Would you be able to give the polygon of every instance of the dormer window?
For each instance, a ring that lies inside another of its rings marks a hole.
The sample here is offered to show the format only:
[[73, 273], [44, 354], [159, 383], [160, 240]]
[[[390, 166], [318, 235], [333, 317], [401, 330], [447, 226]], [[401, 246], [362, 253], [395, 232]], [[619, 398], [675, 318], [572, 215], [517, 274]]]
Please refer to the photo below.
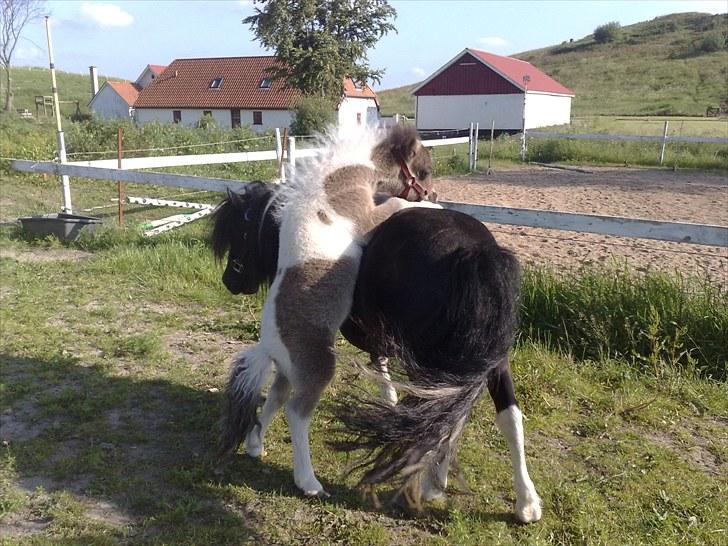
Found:
[[212, 80], [209, 86], [210, 89], [218, 89], [222, 86], [223, 78], [221, 77], [216, 77], [216, 78]]
[[266, 77], [261, 80], [259, 84], [259, 89], [270, 89], [272, 86], [272, 78]]
[[355, 80], [352, 80], [354, 85], [354, 88], [359, 91], [364, 91], [365, 89], [365, 85], [363, 82]]

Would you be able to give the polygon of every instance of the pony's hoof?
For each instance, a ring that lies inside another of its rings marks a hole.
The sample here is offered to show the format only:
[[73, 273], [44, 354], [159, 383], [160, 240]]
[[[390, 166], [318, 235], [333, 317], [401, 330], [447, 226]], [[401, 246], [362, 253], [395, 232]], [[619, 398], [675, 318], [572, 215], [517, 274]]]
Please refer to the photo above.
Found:
[[247, 436], [245, 440], [245, 450], [247, 455], [254, 458], [261, 458], [266, 454], [264, 449], [259, 427], [256, 425]]
[[530, 498], [516, 504], [516, 517], [523, 523], [532, 523], [540, 520], [542, 515], [542, 511], [540, 498], [537, 496], [534, 498]]
[[251, 457], [260, 459], [267, 455], [267, 453], [261, 446], [251, 447], [246, 446], [246, 454]]
[[316, 490], [304, 491], [303, 492], [306, 497], [326, 499], [331, 497], [331, 495], [323, 489], [321, 489], [317, 491]]

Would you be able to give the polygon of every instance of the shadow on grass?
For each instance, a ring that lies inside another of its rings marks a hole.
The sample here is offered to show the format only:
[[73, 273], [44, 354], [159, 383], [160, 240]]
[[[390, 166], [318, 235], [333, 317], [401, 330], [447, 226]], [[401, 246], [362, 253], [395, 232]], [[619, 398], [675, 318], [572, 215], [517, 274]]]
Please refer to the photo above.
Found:
[[[102, 526], [99, 536], [133, 537], [134, 542], [172, 542], [205, 541], [218, 544], [237, 542], [245, 538], [260, 542], [266, 507], [257, 494], [301, 498], [293, 482], [290, 462], [260, 461], [238, 453], [220, 465], [213, 455], [222, 393], [179, 384], [169, 379], [148, 379], [110, 374], [103, 366], [85, 366], [71, 358], [32, 359], [0, 353], [0, 369], [4, 390], [1, 405], [2, 473], [22, 491], [30, 495], [30, 506], [18, 506], [5, 521], [5, 531], [23, 535], [23, 524], [37, 522], [32, 534], [43, 533], [50, 525], [55, 536], [69, 533], [76, 537], [89, 520]], [[421, 513], [406, 511], [390, 505], [379, 510], [352, 486], [324, 481], [324, 486], [332, 497], [326, 500], [310, 499], [310, 505], [321, 504], [406, 519], [421, 528], [436, 532], [451, 520], [447, 508], [429, 507]], [[59, 519], [57, 511], [39, 516], [34, 503], [46, 504], [48, 495], [69, 494], [83, 509], [69, 509], [69, 517]], [[484, 513], [477, 516], [484, 521], [514, 522], [510, 514]], [[383, 491], [381, 499], [389, 498], [391, 491]]]

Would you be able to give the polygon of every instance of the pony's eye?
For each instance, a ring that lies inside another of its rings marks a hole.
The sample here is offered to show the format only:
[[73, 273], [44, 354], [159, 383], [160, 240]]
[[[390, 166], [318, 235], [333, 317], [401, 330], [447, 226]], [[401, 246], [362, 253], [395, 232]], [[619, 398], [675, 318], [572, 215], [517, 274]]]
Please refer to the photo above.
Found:
[[431, 174], [429, 170], [420, 170], [418, 174], [418, 178], [422, 180], [428, 178], [430, 175]]

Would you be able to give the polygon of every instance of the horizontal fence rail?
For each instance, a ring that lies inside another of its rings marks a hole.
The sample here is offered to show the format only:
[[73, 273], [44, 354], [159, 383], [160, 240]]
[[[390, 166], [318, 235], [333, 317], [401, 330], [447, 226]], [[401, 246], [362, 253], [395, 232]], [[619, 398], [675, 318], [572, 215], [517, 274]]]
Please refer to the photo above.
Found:
[[711, 143], [728, 144], [728, 138], [718, 137], [667, 136], [624, 135], [577, 133], [561, 133], [527, 130], [527, 138], [545, 138], [564, 139], [587, 140], [614, 141], [636, 141], [659, 142], [665, 142], [669, 143], [674, 142]]
[[[252, 162], [278, 159], [276, 151], [256, 151], [252, 152], [240, 152], [209, 154], [202, 154], [132, 158], [122, 158], [122, 169], [139, 169], [161, 167], [167, 167], [245, 162]], [[111, 168], [117, 169], [118, 165], [118, 159], [110, 159], [106, 160], [75, 161], [66, 163], [72, 165]]]
[[528, 209], [511, 208], [440, 201], [444, 208], [455, 210], [468, 214], [481, 221], [502, 224], [619, 236], [641, 238], [665, 241], [714, 246], [728, 247], [728, 227], [723, 226], [660, 221], [619, 217]]
[[[659, 221], [528, 209], [523, 209], [448, 202], [442, 202], [443, 207], [463, 212], [485, 222], [581, 232], [715, 246], [728, 247], [728, 227], [721, 226]], [[13, 160], [10, 166], [19, 171], [83, 177], [143, 184], [161, 185], [220, 192], [228, 190], [239, 191], [246, 187], [247, 182], [167, 173], [142, 172], [46, 162], [19, 160]]]

